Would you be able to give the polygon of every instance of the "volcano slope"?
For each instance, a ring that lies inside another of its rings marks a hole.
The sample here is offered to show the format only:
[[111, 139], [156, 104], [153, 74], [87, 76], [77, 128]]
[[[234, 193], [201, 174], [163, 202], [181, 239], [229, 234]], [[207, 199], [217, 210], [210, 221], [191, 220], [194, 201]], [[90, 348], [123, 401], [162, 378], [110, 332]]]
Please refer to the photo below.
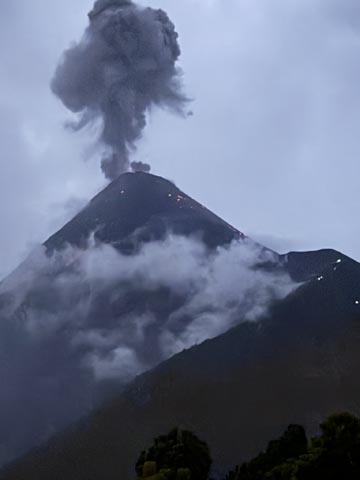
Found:
[[[137, 374], [154, 366], [176, 352], [206, 338], [225, 332], [258, 303], [253, 299], [258, 295], [267, 302], [271, 300], [268, 291], [274, 278], [288, 282], [285, 259], [253, 243], [241, 233], [185, 194], [169, 181], [149, 174], [135, 173], [122, 175], [94, 198], [76, 217], [50, 238], [8, 277], [0, 285], [0, 377], [2, 381], [0, 392], [0, 464], [18, 456], [91, 411], [116, 393]], [[201, 336], [192, 333], [191, 328], [195, 319], [202, 330]], [[232, 319], [223, 322], [224, 312], [228, 307], [231, 303]], [[226, 290], [214, 274], [214, 270], [221, 273]], [[232, 292], [231, 302], [224, 298], [228, 286]], [[219, 261], [223, 256], [226, 261], [227, 271]], [[208, 318], [209, 332], [203, 321], [205, 314]], [[261, 269], [270, 274], [265, 282]]]
[[53, 236], [46, 241], [45, 245], [49, 251], [62, 248], [67, 244], [79, 246], [85, 245], [91, 234], [95, 232], [95, 237], [99, 242], [110, 243], [125, 252], [133, 252], [141, 242], [162, 239], [170, 230], [173, 234], [184, 235], [200, 235], [207, 245], [214, 247], [229, 243], [235, 239], [244, 238], [243, 234], [214, 214], [180, 190], [171, 182], [160, 177], [140, 172], [123, 174], [95, 197], [91, 201], [78, 215]]
[[320, 420], [334, 411], [347, 410], [360, 415], [360, 387], [358, 376], [360, 361], [359, 347], [360, 341], [360, 264], [332, 250], [318, 252], [293, 253], [280, 258], [283, 266], [304, 283], [286, 298], [273, 305], [269, 312], [256, 322], [243, 322], [223, 335], [186, 350], [137, 378], [120, 394], [88, 417], [3, 470], [0, 475], [1, 480], [33, 480], [64, 479], [68, 480], [133, 479], [135, 474], [133, 469], [138, 453], [150, 444], [153, 437], [176, 426], [192, 430], [209, 443], [214, 460], [214, 476], [255, 454], [290, 423], [304, 424], [312, 434]]

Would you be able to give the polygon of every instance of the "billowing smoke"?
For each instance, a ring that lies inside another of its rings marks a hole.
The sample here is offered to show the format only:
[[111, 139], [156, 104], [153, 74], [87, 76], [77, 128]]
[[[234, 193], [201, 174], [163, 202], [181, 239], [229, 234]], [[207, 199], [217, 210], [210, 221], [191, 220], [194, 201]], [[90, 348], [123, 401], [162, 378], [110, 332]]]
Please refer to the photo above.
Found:
[[104, 149], [102, 168], [107, 178], [112, 180], [131, 167], [135, 170], [149, 172], [151, 166], [138, 162], [131, 165], [129, 158], [146, 125], [146, 115], [153, 106], [164, 107], [182, 114], [186, 99], [182, 93], [180, 72], [176, 65], [180, 52], [177, 33], [167, 14], [161, 10], [140, 7], [129, 0], [98, 0], [89, 14], [89, 24], [81, 41], [66, 51], [55, 73], [51, 86], [53, 91], [62, 101], [67, 108], [79, 116], [78, 121], [70, 126], [76, 130], [80, 129], [95, 121], [101, 120], [102, 128], [100, 139]]

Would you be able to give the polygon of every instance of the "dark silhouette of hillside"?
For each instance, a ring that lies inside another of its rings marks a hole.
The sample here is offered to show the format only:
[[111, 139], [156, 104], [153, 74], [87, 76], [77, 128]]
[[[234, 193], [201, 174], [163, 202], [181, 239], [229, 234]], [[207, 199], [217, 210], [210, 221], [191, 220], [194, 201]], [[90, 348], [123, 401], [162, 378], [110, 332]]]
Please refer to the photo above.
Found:
[[349, 413], [337, 413], [332, 415], [319, 425], [321, 433], [308, 441], [303, 427], [298, 425], [290, 425], [285, 432], [279, 439], [270, 441], [266, 450], [262, 452], [250, 461], [244, 463], [226, 476], [226, 480], [261, 480], [265, 478], [269, 480], [337, 480], [341, 478], [352, 480], [358, 479], [360, 475], [360, 420]]
[[[349, 411], [360, 414], [360, 391], [358, 377], [360, 362], [360, 318], [359, 305], [360, 265], [342, 255], [284, 300], [273, 306], [269, 314], [260, 321], [243, 323], [225, 334], [177, 355], [134, 381], [121, 395], [89, 417], [1, 472], [1, 480], [33, 480], [64, 479], [68, 480], [133, 479], [133, 468], [138, 452], [144, 449], [159, 432], [169, 430], [175, 425], [194, 432], [201, 438], [207, 439], [213, 456], [215, 473], [224, 474], [234, 465], [255, 455], [266, 446], [268, 439], [276, 437], [290, 424], [304, 424], [310, 434], [315, 433], [319, 422], [334, 411]], [[335, 258], [332, 252], [327, 252], [331, 259]], [[303, 254], [316, 258], [318, 254]], [[322, 265], [322, 259], [315, 263]]]
[[59, 249], [68, 244], [79, 246], [86, 244], [90, 234], [95, 233], [95, 238], [104, 243], [109, 243], [126, 252], [131, 251], [141, 243], [164, 238], [168, 232], [181, 235], [199, 235], [208, 245], [213, 247], [229, 243], [235, 239], [244, 238], [243, 234], [214, 214], [180, 190], [170, 181], [154, 175], [140, 172], [123, 174], [92, 199], [90, 203], [76, 216], [59, 231], [44, 243], [49, 250]]

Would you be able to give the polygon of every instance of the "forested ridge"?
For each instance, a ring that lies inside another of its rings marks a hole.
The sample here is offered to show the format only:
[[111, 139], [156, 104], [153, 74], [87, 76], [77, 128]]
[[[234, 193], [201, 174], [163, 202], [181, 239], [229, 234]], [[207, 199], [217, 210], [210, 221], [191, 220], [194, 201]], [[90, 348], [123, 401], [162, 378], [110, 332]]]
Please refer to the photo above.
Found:
[[[260, 453], [254, 458], [236, 467], [221, 480], [337, 480], [342, 479], [351, 480], [360, 479], [360, 420], [349, 413], [336, 413], [327, 418], [320, 426], [320, 434], [308, 440], [304, 427], [297, 425], [290, 425], [280, 438], [270, 441], [265, 451]], [[182, 430], [176, 428], [167, 435], [163, 435], [156, 438], [152, 446], [146, 451], [141, 452], [135, 468], [138, 480], [210, 480], [211, 462], [211, 455], [207, 444], [191, 432]]]

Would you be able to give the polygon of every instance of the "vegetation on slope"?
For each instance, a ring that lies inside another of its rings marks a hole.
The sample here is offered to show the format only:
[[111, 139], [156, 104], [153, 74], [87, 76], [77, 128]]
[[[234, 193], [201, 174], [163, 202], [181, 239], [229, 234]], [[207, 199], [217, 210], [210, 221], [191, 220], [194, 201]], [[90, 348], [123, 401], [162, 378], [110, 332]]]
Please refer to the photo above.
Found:
[[[331, 416], [320, 425], [320, 435], [308, 441], [303, 427], [298, 425], [290, 425], [279, 439], [270, 441], [266, 450], [251, 460], [237, 467], [226, 476], [224, 480], [337, 480], [342, 479], [351, 480], [360, 479], [360, 420], [349, 413], [339, 413]], [[137, 480], [207, 480], [211, 464], [211, 459], [207, 445], [190, 432], [176, 429], [166, 435], [158, 437], [148, 451], [142, 452], [136, 465]]]
[[174, 429], [167, 435], [161, 436], [155, 439], [154, 443], [149, 450], [142, 452], [136, 464], [136, 469], [138, 480], [146, 479], [149, 480], [189, 480], [193, 479], [202, 480], [207, 480], [211, 465], [210, 451], [206, 443], [200, 440], [192, 432]]

